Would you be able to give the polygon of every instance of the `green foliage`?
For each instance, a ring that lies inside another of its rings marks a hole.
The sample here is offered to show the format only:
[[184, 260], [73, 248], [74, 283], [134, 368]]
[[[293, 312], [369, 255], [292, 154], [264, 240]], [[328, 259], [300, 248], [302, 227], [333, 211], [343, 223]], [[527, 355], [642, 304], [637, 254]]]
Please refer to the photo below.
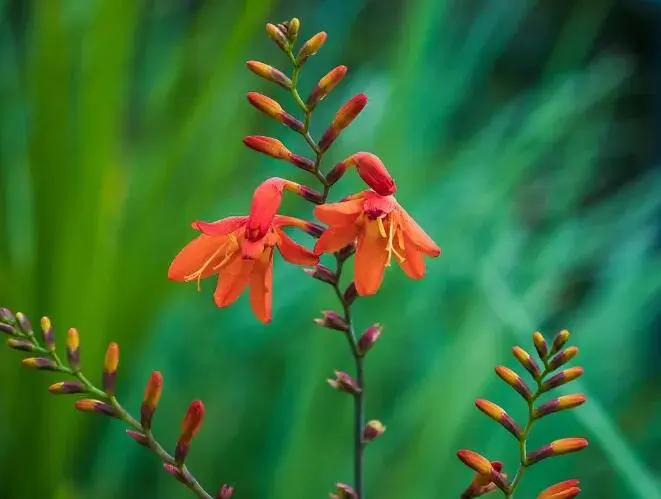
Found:
[[[584, 60], [611, 3], [579, 1], [550, 47], [550, 57], [526, 84], [507, 80], [498, 65], [520, 41], [519, 27], [538, 5], [528, 0], [463, 2], [420, 0], [384, 7], [375, 1], [292, 2], [131, 2], [33, 1], [23, 32], [5, 4], [0, 20], [0, 303], [33, 315], [51, 315], [61, 342], [69, 325], [80, 329], [82, 365], [100, 365], [107, 342], [118, 341], [123, 348], [117, 388], [127, 408], [138, 408], [150, 370], [162, 370], [166, 387], [154, 428], [161, 441], [175, 443], [181, 418], [193, 397], [205, 400], [207, 418], [189, 462], [208, 489], [227, 481], [237, 487], [237, 498], [323, 498], [335, 481], [351, 481], [351, 401], [328, 389], [324, 380], [335, 369], [349, 369], [351, 360], [342, 337], [316, 327], [310, 319], [333, 302], [332, 292], [293, 267], [276, 261], [273, 325], [265, 328], [253, 318], [246, 299], [221, 312], [212, 306], [209, 281], [202, 292], [166, 281], [167, 263], [193, 234], [192, 219], [212, 220], [247, 210], [249, 191], [267, 174], [308, 181], [306, 175], [280, 162], [249, 153], [240, 142], [245, 134], [274, 134], [297, 152], [305, 151], [284, 128], [267, 123], [243, 99], [247, 90], [261, 90], [295, 110], [286, 91], [255, 78], [243, 65], [250, 58], [285, 68], [285, 59], [263, 34], [263, 23], [300, 16], [304, 38], [323, 28], [330, 36], [321, 54], [307, 63], [302, 89], [338, 63], [350, 66], [346, 79], [316, 110], [311, 130], [317, 138], [338, 106], [354, 93], [365, 90], [371, 102], [325, 158], [325, 167], [360, 149], [378, 153], [399, 182], [398, 200], [443, 247], [444, 256], [429, 263], [428, 277], [414, 283], [393, 267], [378, 295], [355, 303], [358, 328], [379, 320], [386, 330], [368, 360], [368, 418], [378, 417], [389, 427], [386, 435], [367, 449], [367, 489], [378, 498], [457, 497], [471, 478], [454, 453], [461, 446], [505, 461], [505, 472], [517, 465], [511, 438], [474, 409], [473, 399], [487, 395], [517, 418], [521, 403], [493, 373], [494, 364], [515, 365], [508, 348], [539, 328], [549, 336], [564, 327], [572, 331], [586, 374], [571, 388], [589, 396], [585, 406], [540, 423], [532, 438], [532, 448], [568, 434], [588, 436], [589, 449], [530, 470], [518, 492], [526, 499], [553, 482], [577, 476], [587, 497], [658, 497], [661, 493], [649, 449], [634, 429], [652, 426], [658, 388], [640, 391], [656, 375], [644, 369], [652, 340], [649, 328], [661, 289], [661, 262], [654, 250], [653, 215], [659, 211], [661, 178], [656, 170], [587, 206], [584, 200], [603, 176], [604, 149], [629, 146], [625, 135], [613, 137], [612, 115], [633, 70], [626, 58], [605, 52]], [[0, 454], [3, 497], [97, 498], [180, 497], [185, 493], [152, 456], [125, 436], [120, 425], [74, 412], [70, 400], [49, 396], [45, 388], [58, 377], [23, 371], [13, 353], [0, 352]], [[302, 201], [285, 204], [291, 213], [306, 217], [308, 207]], [[578, 297], [576, 279], [587, 272], [592, 284]], [[360, 182], [346, 177], [340, 190], [356, 190]]]

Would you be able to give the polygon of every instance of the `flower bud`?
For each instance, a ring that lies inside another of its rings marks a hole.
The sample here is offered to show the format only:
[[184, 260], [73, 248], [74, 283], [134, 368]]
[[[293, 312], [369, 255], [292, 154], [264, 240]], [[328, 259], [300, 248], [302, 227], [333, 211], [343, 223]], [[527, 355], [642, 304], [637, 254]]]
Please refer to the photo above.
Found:
[[502, 467], [502, 463], [495, 461], [493, 463], [476, 452], [469, 450], [460, 450], [456, 454], [462, 462], [472, 469], [483, 478], [481, 481], [493, 482], [496, 486], [502, 490], [506, 490], [507, 484], [504, 476], [499, 472]]
[[515, 357], [529, 372], [535, 379], [539, 379], [541, 375], [541, 371], [538, 365], [528, 352], [518, 346], [512, 347], [512, 351]]
[[296, 189], [296, 193], [305, 199], [315, 204], [319, 205], [324, 203], [324, 198], [323, 194], [317, 191], [306, 186], [299, 185]]
[[77, 381], [66, 381], [56, 383], [49, 386], [49, 390], [52, 394], [61, 395], [83, 393], [87, 393], [87, 389], [85, 387], [81, 382]]
[[339, 135], [358, 115], [367, 104], [367, 98], [365, 94], [361, 93], [352, 98], [339, 109], [329, 127], [325, 132], [319, 142], [319, 148], [322, 153], [329, 148]]
[[78, 371], [80, 369], [79, 350], [79, 336], [77, 331], [74, 327], [68, 330], [66, 348], [67, 358], [69, 365], [74, 372]]
[[26, 358], [22, 359], [22, 364], [26, 367], [38, 370], [55, 371], [59, 370], [57, 364], [52, 360], [48, 358], [42, 357], [34, 357], [30, 358]]
[[249, 70], [258, 76], [275, 83], [288, 90], [292, 88], [292, 81], [282, 72], [274, 67], [258, 61], [248, 61], [246, 64]]
[[11, 336], [15, 336], [16, 335], [16, 331], [12, 325], [4, 323], [0, 323], [0, 332]]
[[577, 438], [567, 438], [556, 440], [529, 453], [527, 457], [527, 465], [531, 465], [549, 457], [563, 455], [579, 451], [588, 446], [588, 441], [583, 438]]
[[353, 155], [344, 162], [349, 166], [355, 166], [360, 176], [367, 185], [380, 195], [387, 196], [395, 193], [396, 189], [396, 184], [383, 163], [376, 155], [366, 152], [360, 152]]
[[570, 337], [570, 334], [568, 330], [564, 329], [559, 332], [554, 338], [552, 344], [550, 355], [553, 355], [561, 350]]
[[22, 312], [17, 312], [15, 317], [20, 328], [23, 333], [29, 336], [33, 335], [33, 328], [30, 322], [26, 316]]
[[217, 499], [231, 499], [232, 496], [234, 491], [233, 487], [232, 487], [228, 485], [223, 485], [220, 489], [217, 495]]
[[357, 395], [362, 391], [355, 381], [351, 376], [344, 372], [340, 371], [334, 371], [335, 378], [330, 378], [326, 380], [330, 386], [338, 391], [348, 393], [353, 395]]
[[9, 338], [7, 341], [7, 346], [10, 348], [21, 351], [30, 352], [34, 352], [36, 349], [35, 345], [30, 341], [26, 339], [20, 338]]
[[358, 342], [358, 350], [361, 355], [365, 355], [372, 348], [379, 338], [382, 332], [383, 328], [379, 323], [374, 324], [365, 330], [361, 336]]
[[482, 412], [501, 425], [517, 439], [521, 439], [523, 433], [520, 427], [506, 411], [496, 404], [484, 399], [477, 399], [475, 402], [476, 407]]
[[530, 389], [522, 378], [512, 370], [504, 366], [497, 366], [495, 369], [496, 374], [504, 381], [515, 389], [526, 401], [530, 401], [532, 398], [532, 393]]
[[284, 51], [289, 49], [290, 44], [285, 35], [277, 26], [271, 23], [266, 23], [266, 31], [269, 37]]
[[374, 440], [379, 437], [385, 432], [386, 428], [380, 421], [376, 420], [372, 420], [367, 422], [364, 428], [363, 433], [363, 442], [368, 443]]
[[579, 377], [583, 374], [584, 370], [582, 367], [573, 367], [562, 371], [543, 382], [541, 386], [541, 391], [544, 392], [548, 391], [554, 388], [565, 384], [570, 382]]
[[340, 250], [341, 251], [336, 252], [336, 256], [339, 261], [342, 262], [346, 260], [354, 254], [356, 250], [356, 246], [354, 242], [352, 242]]
[[116, 378], [116, 373], [119, 362], [119, 347], [117, 343], [111, 342], [108, 347], [106, 353], [104, 363], [102, 381], [102, 385], [103, 389], [108, 395], [113, 396], [115, 392]]
[[541, 360], [545, 360], [548, 356], [548, 346], [542, 334], [538, 331], [533, 334], [533, 341], [538, 354]]
[[293, 43], [296, 39], [298, 35], [300, 28], [300, 20], [297, 18], [293, 18], [289, 21], [287, 33], [287, 38]]
[[349, 330], [348, 325], [345, 319], [340, 315], [335, 312], [331, 311], [322, 311], [323, 318], [314, 319], [314, 322], [319, 326], [343, 332], [347, 332]]
[[288, 127], [300, 133], [304, 133], [305, 129], [304, 124], [288, 113], [283, 110], [279, 103], [272, 99], [264, 95], [257, 92], [249, 92], [247, 95], [248, 100], [255, 108], [279, 122]]
[[291, 152], [277, 139], [265, 136], [248, 136], [243, 139], [243, 143], [248, 147], [256, 151], [260, 152], [277, 159], [283, 159], [288, 160], [291, 154]]
[[157, 371], [153, 371], [147, 383], [144, 394], [143, 401], [141, 405], [141, 425], [146, 430], [150, 429], [153, 416], [159, 402], [161, 396], [163, 380], [161, 373]]
[[320, 102], [340, 83], [347, 73], [347, 66], [341, 65], [333, 69], [323, 77], [319, 81], [313, 89], [307, 99], [306, 104], [308, 111], [312, 111], [316, 106]]
[[199, 430], [201, 426], [204, 414], [204, 406], [202, 402], [197, 400], [190, 405], [186, 415], [182, 423], [180, 435], [175, 450], [175, 461], [180, 466], [182, 465], [188, 453], [190, 445], [192, 439]]
[[129, 436], [139, 444], [147, 448], [150, 448], [149, 440], [145, 434], [132, 430], [126, 429], [128, 430], [125, 430], [128, 436]]
[[330, 499], [358, 499], [358, 495], [352, 487], [346, 484], [342, 483], [337, 483], [335, 492], [330, 494]]
[[534, 418], [538, 419], [550, 414], [564, 410], [574, 408], [583, 404], [587, 400], [584, 394], [573, 394], [559, 397], [552, 399], [534, 409]]
[[571, 360], [578, 354], [579, 350], [577, 346], [571, 346], [557, 354], [550, 360], [548, 366], [551, 371], [556, 369], [565, 364]]
[[4, 307], [0, 307], [0, 323], [8, 324], [11, 325], [15, 325], [16, 323], [16, 318], [14, 314], [8, 308]]
[[347, 287], [343, 294], [343, 299], [346, 304], [349, 305], [353, 304], [353, 303], [358, 296], [357, 290], [355, 284], [356, 283], [352, 281]]
[[337, 277], [335, 273], [330, 269], [323, 265], [319, 264], [314, 267], [310, 268], [305, 268], [304, 271], [305, 273], [313, 278], [329, 284], [334, 285], [337, 281]]
[[299, 51], [296, 61], [298, 66], [302, 66], [309, 57], [317, 53], [324, 43], [326, 41], [327, 35], [325, 32], [320, 32], [315, 35], [303, 44], [303, 45]]
[[111, 405], [99, 400], [91, 399], [82, 399], [76, 401], [75, 406], [76, 409], [82, 412], [96, 413], [112, 417], [119, 417], [117, 410]]
[[45, 347], [49, 351], [53, 351], [55, 348], [54, 333], [51, 321], [48, 317], [43, 317], [40, 322]]
[[349, 166], [347, 163], [347, 160], [343, 160], [335, 165], [326, 175], [326, 179], [327, 183], [331, 186], [335, 184], [344, 174]]
[[581, 490], [578, 486], [580, 482], [577, 480], [568, 480], [554, 484], [547, 488], [538, 495], [537, 499], [572, 499], [578, 496]]

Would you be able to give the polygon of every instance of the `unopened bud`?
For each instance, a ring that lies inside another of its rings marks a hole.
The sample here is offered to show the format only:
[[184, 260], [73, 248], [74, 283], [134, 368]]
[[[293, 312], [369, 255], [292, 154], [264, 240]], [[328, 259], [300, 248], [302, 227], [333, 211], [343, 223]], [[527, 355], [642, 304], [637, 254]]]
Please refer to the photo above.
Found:
[[363, 433], [363, 442], [368, 443], [374, 440], [379, 437], [385, 432], [386, 428], [380, 421], [376, 420], [372, 420], [367, 422], [364, 428]]
[[533, 451], [528, 454], [526, 464], [531, 465], [549, 457], [553, 457], [579, 451], [588, 446], [588, 441], [583, 438], [571, 437], [573, 438], [565, 438], [554, 441]]
[[329, 127], [325, 132], [319, 142], [319, 148], [322, 153], [329, 148], [339, 135], [358, 115], [367, 104], [367, 98], [365, 94], [361, 93], [352, 98], [339, 109]]
[[568, 340], [570, 336], [570, 332], [565, 329], [557, 333], [553, 340], [550, 355], [553, 355], [561, 350]]
[[521, 439], [523, 433], [520, 427], [506, 411], [496, 404], [484, 399], [477, 399], [475, 402], [476, 407], [482, 412], [505, 428], [509, 432], [518, 439]]
[[99, 400], [91, 399], [83, 399], [76, 401], [75, 406], [78, 411], [85, 412], [96, 413], [108, 416], [117, 418], [119, 415], [116, 409], [111, 405]]
[[67, 358], [69, 365], [74, 372], [80, 370], [80, 357], [79, 350], [80, 352], [79, 334], [75, 328], [71, 328], [68, 332], [67, 337], [66, 348]]
[[42, 357], [33, 357], [31, 358], [26, 358], [22, 359], [22, 364], [26, 367], [38, 370], [53, 371], [59, 370], [56, 362], [48, 358]]
[[132, 430], [128, 430], [127, 428], [126, 432], [128, 436], [129, 436], [135, 441], [142, 446], [147, 447], [145, 448], [150, 448], [149, 440], [147, 436], [145, 434]]
[[102, 386], [104, 391], [109, 395], [114, 395], [116, 382], [116, 374], [119, 362], [119, 347], [117, 343], [111, 342], [108, 347], [106, 353], [104, 363], [102, 379]]
[[309, 57], [317, 53], [324, 43], [326, 41], [327, 35], [325, 32], [320, 32], [315, 35], [303, 44], [297, 56], [297, 64], [299, 67], [302, 66]]
[[578, 486], [580, 481], [573, 479], [557, 483], [547, 488], [538, 495], [537, 499], [572, 499], [578, 496], [581, 490]]
[[379, 338], [382, 332], [383, 328], [379, 323], [374, 324], [365, 330], [361, 336], [358, 342], [358, 350], [361, 355], [365, 355], [372, 348]]
[[548, 401], [535, 408], [533, 414], [535, 419], [538, 419], [550, 414], [564, 410], [575, 408], [585, 403], [586, 399], [585, 395], [581, 394], [573, 394], [571, 395], [567, 395], [555, 398]]
[[168, 463], [164, 463], [163, 466], [166, 472], [167, 472], [180, 482], [184, 484], [186, 484], [186, 480], [182, 473], [182, 471], [176, 466]]
[[2, 323], [12, 325], [16, 324], [16, 318], [12, 311], [5, 307], [0, 307], [0, 323]]
[[190, 406], [182, 423], [180, 435], [175, 450], [175, 459], [178, 465], [182, 465], [188, 453], [190, 445], [192, 439], [199, 430], [201, 426], [204, 414], [204, 406], [202, 402], [196, 399]]
[[343, 294], [343, 300], [347, 305], [351, 305], [355, 301], [358, 296], [357, 290], [354, 282], [352, 281], [347, 287]]
[[257, 92], [249, 92], [247, 95], [248, 100], [255, 108], [286, 126], [300, 133], [304, 132], [305, 128], [304, 124], [288, 113], [284, 111], [279, 103], [272, 99]]
[[538, 354], [541, 360], [545, 360], [548, 356], [548, 346], [542, 334], [538, 331], [533, 334], [533, 341]]
[[550, 360], [548, 366], [551, 371], [556, 369], [565, 364], [571, 360], [578, 354], [579, 350], [577, 346], [571, 346], [557, 354]]
[[349, 330], [348, 325], [345, 319], [340, 315], [335, 312], [331, 311], [322, 311], [323, 318], [314, 319], [314, 322], [320, 326], [331, 329], [343, 332], [347, 332]]
[[44, 345], [48, 351], [53, 351], [55, 348], [54, 332], [51, 321], [48, 317], [43, 317], [40, 322], [40, 324], [43, 336]]
[[335, 378], [328, 378], [327, 381], [330, 386], [336, 390], [342, 392], [348, 393], [353, 395], [357, 395], [362, 391], [355, 381], [351, 376], [344, 372], [340, 371], [334, 371]]
[[162, 392], [163, 379], [161, 373], [157, 371], [153, 371], [146, 385], [142, 404], [141, 405], [141, 424], [143, 428], [147, 430], [151, 428], [151, 424], [153, 416], [159, 402]]
[[517, 391], [526, 401], [530, 401], [532, 398], [532, 392], [523, 379], [514, 371], [504, 366], [497, 366], [495, 369], [496, 374], [504, 381]]
[[337, 277], [335, 273], [330, 269], [323, 265], [319, 264], [314, 267], [310, 268], [305, 268], [304, 271], [305, 273], [313, 278], [329, 284], [334, 285], [337, 281]]
[[32, 336], [33, 334], [33, 328], [28, 318], [21, 312], [17, 312], [15, 317], [19, 326], [21, 330], [25, 335]]
[[313, 110], [316, 106], [321, 101], [340, 83], [347, 73], [347, 67], [342, 65], [333, 69], [323, 77], [319, 81], [312, 91], [307, 99], [306, 104], [309, 111]]
[[396, 184], [383, 163], [376, 155], [366, 152], [360, 152], [353, 155], [345, 161], [346, 164], [355, 166], [360, 176], [367, 185], [380, 195], [387, 196], [395, 193], [396, 189]]
[[300, 28], [300, 20], [297, 18], [292, 18], [289, 22], [287, 33], [287, 38], [293, 43], [296, 39], [298, 35]]
[[7, 341], [7, 346], [10, 348], [21, 351], [30, 352], [34, 352], [36, 349], [35, 345], [30, 341], [26, 339], [20, 338], [9, 338]]
[[288, 50], [290, 45], [287, 39], [285, 34], [275, 25], [271, 23], [266, 23], [266, 31], [269, 37], [284, 51]]
[[549, 378], [541, 384], [541, 391], [545, 392], [551, 389], [565, 384], [570, 382], [579, 377], [583, 374], [584, 370], [582, 367], [571, 367]]
[[512, 348], [513, 354], [518, 361], [524, 366], [535, 379], [539, 379], [541, 375], [541, 371], [538, 365], [528, 352], [518, 346]]
[[258, 76], [275, 83], [288, 90], [292, 88], [292, 81], [282, 72], [274, 67], [258, 61], [248, 61], [246, 64], [249, 70]]
[[81, 382], [77, 381], [67, 381], [63, 382], [60, 382], [53, 384], [49, 387], [49, 391], [53, 394], [59, 395], [74, 394], [81, 393], [85, 393], [88, 391], [85, 387]]

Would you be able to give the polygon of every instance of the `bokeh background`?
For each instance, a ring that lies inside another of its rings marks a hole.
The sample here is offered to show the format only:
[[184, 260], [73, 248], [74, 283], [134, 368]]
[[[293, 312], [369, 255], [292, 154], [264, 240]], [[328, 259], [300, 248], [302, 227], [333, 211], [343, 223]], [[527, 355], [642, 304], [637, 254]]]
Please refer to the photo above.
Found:
[[[516, 367], [509, 350], [515, 344], [531, 347], [530, 334], [539, 328], [549, 337], [565, 327], [572, 331], [586, 374], [570, 388], [586, 392], [590, 403], [574, 411], [549, 417], [533, 429], [533, 447], [562, 436], [587, 436], [592, 443], [586, 452], [547, 461], [529, 470], [516, 497], [529, 499], [552, 482], [578, 476], [586, 498], [661, 498], [660, 252], [661, 3], [650, 0], [407, 0], [243, 1], [181, 0], [0, 0], [0, 303], [38, 318], [50, 314], [62, 339], [68, 326], [80, 328], [85, 371], [97, 381], [106, 344], [117, 340], [123, 347], [118, 390], [127, 407], [137, 410], [149, 371], [159, 368], [165, 376], [165, 392], [154, 429], [161, 440], [172, 447], [184, 409], [193, 398], [204, 399], [208, 415], [188, 461], [209, 490], [227, 481], [237, 487], [237, 498], [300, 499], [325, 497], [335, 481], [351, 481], [351, 400], [330, 390], [324, 380], [335, 369], [353, 368], [342, 336], [316, 327], [310, 319], [335, 303], [330, 291], [294, 267], [275, 262], [275, 321], [266, 328], [253, 319], [245, 296], [232, 308], [218, 311], [211, 302], [212, 282], [203, 282], [203, 291], [165, 279], [169, 261], [194, 234], [189, 222], [245, 212], [252, 189], [267, 175], [310, 181], [302, 172], [248, 150], [240, 142], [245, 134], [271, 134], [303, 153], [303, 141], [249, 107], [243, 95], [253, 89], [270, 94], [295, 109], [285, 91], [263, 82], [245, 70], [244, 61], [255, 58], [287, 69], [286, 59], [264, 33], [264, 22], [301, 17], [303, 38], [325, 29], [329, 42], [306, 66], [300, 83], [304, 93], [333, 65], [348, 64], [350, 74], [314, 114], [312, 132], [319, 137], [336, 109], [353, 94], [365, 90], [371, 103], [327, 155], [326, 167], [360, 149], [381, 155], [399, 184], [398, 198], [445, 250], [421, 282], [408, 281], [397, 267], [390, 270], [379, 295], [356, 302], [358, 327], [381, 321], [387, 329], [368, 361], [368, 415], [385, 421], [388, 435], [366, 451], [369, 498], [456, 498], [472, 476], [454, 455], [457, 448], [471, 448], [515, 467], [518, 450], [510, 435], [475, 409], [473, 399], [487, 396], [522, 419], [525, 404], [492, 373], [496, 363]], [[51, 397], [45, 388], [59, 377], [22, 369], [17, 352], [1, 349], [0, 360], [0, 494], [1, 498], [189, 498], [152, 455], [126, 437], [121, 423], [73, 411], [73, 397]], [[309, 217], [309, 205], [289, 198], [284, 206], [288, 213]], [[341, 181], [341, 195], [362, 188], [351, 174]]]

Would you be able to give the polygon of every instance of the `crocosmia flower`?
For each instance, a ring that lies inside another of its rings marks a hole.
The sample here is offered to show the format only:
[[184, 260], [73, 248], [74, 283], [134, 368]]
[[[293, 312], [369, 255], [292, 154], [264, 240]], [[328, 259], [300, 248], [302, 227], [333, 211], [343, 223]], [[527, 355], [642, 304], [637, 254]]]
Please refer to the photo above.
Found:
[[217, 307], [225, 307], [234, 303], [246, 288], [250, 287], [250, 304], [257, 318], [264, 323], [270, 322], [272, 315], [272, 276], [273, 254], [276, 247], [287, 262], [308, 266], [318, 263], [318, 256], [289, 237], [282, 229], [289, 226], [297, 227], [317, 237], [321, 231], [318, 225], [295, 218], [276, 214], [284, 189], [291, 190], [305, 197], [310, 190], [284, 179], [274, 178], [264, 182], [255, 190], [249, 216], [232, 216], [211, 223], [196, 221], [191, 225], [201, 234], [181, 250], [172, 263], [168, 273], [170, 279], [183, 282], [198, 281], [198, 287], [202, 278], [218, 275], [218, 281], [213, 297]]
[[375, 294], [382, 283], [385, 267], [390, 266], [393, 258], [399, 263], [406, 275], [414, 279], [421, 279], [425, 273], [424, 254], [435, 258], [442, 252], [437, 245], [399, 204], [393, 196], [382, 196], [371, 190], [365, 190], [340, 202], [316, 206], [315, 211], [316, 217], [329, 226], [318, 240], [314, 249], [316, 254], [336, 252], [357, 239], [355, 266], [355, 284], [358, 294], [363, 296]]

